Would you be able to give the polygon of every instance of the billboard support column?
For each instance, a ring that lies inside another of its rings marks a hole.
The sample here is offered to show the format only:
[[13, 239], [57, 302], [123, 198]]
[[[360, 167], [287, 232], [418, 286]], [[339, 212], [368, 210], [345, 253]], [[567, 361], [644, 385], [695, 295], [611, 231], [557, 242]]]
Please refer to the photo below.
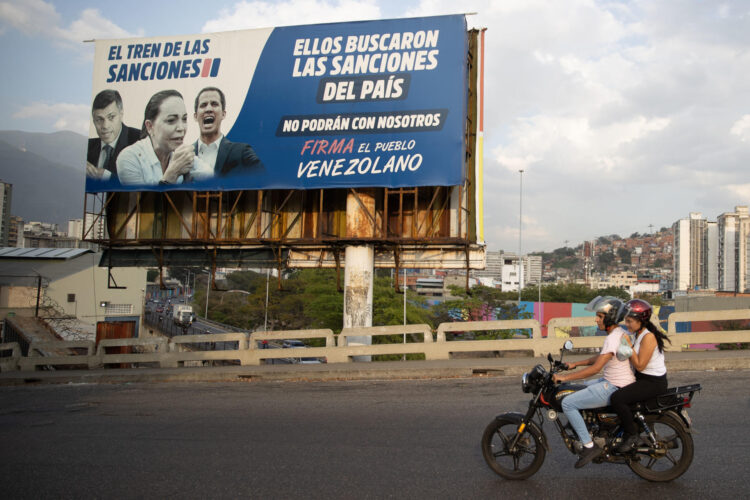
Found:
[[[345, 271], [343, 321], [344, 328], [368, 327], [372, 326], [374, 266], [374, 245], [350, 245], [345, 248]], [[375, 211], [375, 198], [373, 190], [350, 190], [347, 196], [347, 208], [346, 231], [348, 238], [371, 238], [375, 236], [376, 223], [373, 215]], [[348, 344], [370, 345], [373, 341], [369, 335], [360, 337], [349, 337]], [[355, 356], [354, 361], [371, 361], [371, 356]]]

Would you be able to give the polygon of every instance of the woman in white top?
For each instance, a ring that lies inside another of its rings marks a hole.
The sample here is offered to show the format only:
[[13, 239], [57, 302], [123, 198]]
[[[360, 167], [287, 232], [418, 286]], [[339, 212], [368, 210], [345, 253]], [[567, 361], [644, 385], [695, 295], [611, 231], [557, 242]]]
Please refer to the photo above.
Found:
[[[626, 304], [626, 310], [625, 323], [629, 331], [635, 334], [635, 340], [633, 344], [633, 353], [629, 360], [635, 371], [635, 382], [618, 390], [611, 396], [610, 403], [618, 415], [625, 433], [621, 443], [617, 448], [618, 452], [624, 453], [632, 449], [637, 440], [638, 430], [631, 411], [629, 405], [636, 402], [647, 400], [665, 392], [667, 388], [666, 368], [664, 358], [664, 340], [671, 342], [665, 334], [655, 325], [651, 322], [652, 308], [648, 302], [640, 299], [633, 299]], [[629, 344], [630, 339], [625, 337]]]
[[177, 184], [206, 178], [213, 175], [213, 170], [195, 156], [193, 145], [184, 142], [187, 129], [187, 113], [182, 95], [177, 90], [164, 90], [153, 95], [146, 106], [141, 134], [141, 140], [124, 149], [116, 159], [118, 177], [123, 185], [140, 185]]

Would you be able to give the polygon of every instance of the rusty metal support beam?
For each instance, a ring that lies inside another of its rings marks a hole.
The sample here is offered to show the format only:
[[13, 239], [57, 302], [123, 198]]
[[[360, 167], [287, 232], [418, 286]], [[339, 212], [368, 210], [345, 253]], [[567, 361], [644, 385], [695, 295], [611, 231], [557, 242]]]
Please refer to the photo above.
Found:
[[366, 207], [364, 203], [355, 189], [351, 188], [350, 187], [349, 191], [357, 202], [360, 207], [362, 211], [370, 221], [372, 225], [372, 234], [375, 235], [377, 228], [376, 220], [374, 215], [370, 213], [369, 209]]
[[296, 191], [290, 190], [281, 205], [276, 209], [272, 211], [272, 217], [271, 221], [268, 225], [263, 231], [260, 236], [261, 237], [271, 228], [277, 223], [277, 219], [281, 217], [281, 211], [286, 205]]
[[[195, 235], [191, 233], [191, 228], [187, 224], [182, 216], [181, 212], [179, 210], [176, 206], [168, 192], [163, 193], [165, 198], [168, 202], [177, 216], [181, 223], [188, 233], [191, 238], [195, 238]], [[166, 220], [164, 225], [166, 226]]]
[[429, 213], [431, 210], [435, 202], [440, 191], [440, 186], [435, 188], [431, 201], [425, 211], [425, 215], [424, 220], [420, 222], [417, 228], [417, 234], [420, 234], [422, 227], [424, 223], [430, 215]]
[[[133, 207], [129, 212], [125, 220], [120, 227], [120, 228], [115, 231], [114, 238], [115, 239], [117, 239], [120, 234], [130, 221], [130, 220], [134, 215], [136, 212], [137, 208], [137, 204], [133, 206]], [[113, 235], [110, 235], [111, 240], [113, 236]], [[140, 196], [140, 193], [137, 194]]]

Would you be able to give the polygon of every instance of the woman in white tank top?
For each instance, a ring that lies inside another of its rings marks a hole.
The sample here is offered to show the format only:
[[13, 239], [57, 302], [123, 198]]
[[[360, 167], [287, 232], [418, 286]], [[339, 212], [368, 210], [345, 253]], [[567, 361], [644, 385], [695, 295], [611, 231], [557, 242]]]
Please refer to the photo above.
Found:
[[630, 358], [630, 362], [635, 371], [635, 382], [616, 391], [611, 397], [611, 405], [619, 416], [624, 433], [622, 441], [616, 450], [621, 453], [628, 453], [637, 441], [638, 429], [629, 406], [633, 403], [653, 398], [667, 391], [667, 382], [664, 352], [664, 340], [671, 342], [665, 334], [651, 321], [652, 309], [649, 303], [640, 299], [633, 299], [626, 304], [626, 310], [625, 322], [629, 331], [635, 334], [635, 341], [633, 345], [633, 353]]

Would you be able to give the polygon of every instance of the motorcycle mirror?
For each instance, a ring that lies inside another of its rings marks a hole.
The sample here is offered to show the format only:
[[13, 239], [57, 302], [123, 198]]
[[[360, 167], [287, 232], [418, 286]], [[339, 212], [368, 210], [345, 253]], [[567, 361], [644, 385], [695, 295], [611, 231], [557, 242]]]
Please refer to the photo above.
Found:
[[554, 362], [553, 361], [553, 357], [552, 357], [551, 353], [548, 353], [547, 358], [550, 363]]
[[566, 351], [571, 351], [573, 348], [573, 342], [570, 340], [568, 340], [564, 343], [563, 348]]

